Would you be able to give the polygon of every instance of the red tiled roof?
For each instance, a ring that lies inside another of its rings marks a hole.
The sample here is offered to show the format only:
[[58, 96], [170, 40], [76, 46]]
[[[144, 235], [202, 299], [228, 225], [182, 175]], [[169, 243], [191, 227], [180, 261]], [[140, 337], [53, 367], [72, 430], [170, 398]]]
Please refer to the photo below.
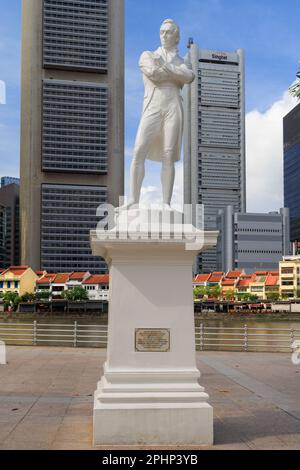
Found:
[[209, 279], [211, 275], [209, 274], [201, 274], [197, 275], [194, 279], [195, 284], [196, 283], [200, 283], [208, 281], [208, 279]]
[[29, 268], [28, 266], [12, 266], [5, 270], [1, 273], [2, 275], [7, 273], [10, 272], [17, 276], [20, 276], [24, 274]]
[[89, 278], [84, 281], [83, 282], [84, 285], [97, 284], [109, 284], [109, 275], [91, 275]]
[[56, 273], [55, 280], [54, 278], [53, 283], [60, 284], [65, 284], [69, 280], [71, 273], [58, 273], [57, 275]]
[[83, 280], [84, 278], [88, 273], [86, 272], [74, 272], [69, 276], [69, 280]]
[[265, 285], [268, 286], [274, 286], [278, 285], [279, 278], [279, 274], [278, 276], [275, 276], [271, 274], [270, 273], [267, 277]]
[[238, 281], [237, 285], [238, 289], [240, 287], [249, 287], [250, 284], [252, 280], [251, 278], [246, 278], [248, 279], [242, 279]]
[[213, 272], [208, 280], [208, 282], [220, 282], [224, 276], [224, 273], [219, 273], [215, 272], [214, 274]]
[[225, 286], [223, 287], [229, 286], [233, 286], [234, 288], [235, 284], [235, 279], [225, 279], [221, 282], [222, 287]]
[[46, 271], [35, 271], [35, 274], [40, 277], [44, 276], [45, 272]]
[[56, 275], [54, 274], [47, 274], [45, 275], [41, 278], [38, 280], [37, 280], [36, 284], [50, 284], [54, 280]]
[[228, 274], [226, 276], [227, 279], [235, 279], [239, 278], [242, 274], [242, 272], [240, 271], [230, 271], [232, 272], [228, 272]]

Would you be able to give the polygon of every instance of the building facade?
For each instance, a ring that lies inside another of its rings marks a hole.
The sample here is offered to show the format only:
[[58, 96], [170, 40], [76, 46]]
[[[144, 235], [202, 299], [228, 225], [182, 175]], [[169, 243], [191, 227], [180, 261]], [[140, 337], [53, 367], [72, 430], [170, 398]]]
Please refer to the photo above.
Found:
[[300, 241], [300, 183], [299, 185], [300, 177], [300, 103], [284, 118], [284, 196], [285, 206], [290, 209], [291, 242]]
[[5, 177], [1, 177], [1, 187], [7, 186], [11, 184], [14, 184], [19, 185], [20, 183], [20, 179], [15, 177], [3, 176]]
[[107, 270], [104, 262], [92, 256], [89, 240], [89, 232], [97, 226], [96, 210], [99, 205], [108, 202], [118, 207], [120, 195], [124, 193], [124, 0], [39, 0], [22, 0], [22, 89], [21, 134], [21, 198], [22, 262], [30, 265], [35, 269], [44, 269], [53, 272], [89, 271], [93, 273], [101, 273]]
[[217, 219], [217, 227], [220, 233], [218, 241], [217, 252], [217, 260], [218, 268], [226, 271], [234, 269], [245, 270], [246, 274], [258, 270], [277, 270], [279, 261], [285, 256], [289, 255], [291, 251], [289, 223], [289, 210], [285, 208], [278, 213], [261, 214], [257, 213], [236, 213], [231, 205], [224, 210], [220, 210]]
[[[184, 197], [185, 203], [194, 205], [202, 204], [204, 208], [204, 226], [206, 230], [215, 230], [218, 210], [222, 209], [229, 205], [233, 205], [235, 212], [246, 212], [245, 149], [245, 100], [244, 55], [242, 49], [235, 52], [221, 52], [203, 49], [199, 48], [196, 44], [191, 44], [188, 59], [191, 63], [196, 76], [194, 83], [185, 90], [185, 132]], [[201, 254], [196, 268], [197, 272], [211, 272], [217, 269], [217, 259], [216, 248]]]
[[290, 256], [288, 257], [284, 257], [281, 261], [279, 266], [280, 268], [280, 294], [282, 298], [292, 298], [299, 297], [300, 287], [300, 256]]
[[20, 216], [19, 193], [19, 186], [15, 184], [11, 184], [0, 188], [0, 268], [6, 268], [12, 265], [16, 266], [20, 264]]
[[0, 293], [4, 294], [8, 292], [14, 292], [21, 296], [27, 293], [34, 293], [35, 288], [35, 284], [38, 279], [38, 275], [28, 266], [12, 266], [0, 274]]

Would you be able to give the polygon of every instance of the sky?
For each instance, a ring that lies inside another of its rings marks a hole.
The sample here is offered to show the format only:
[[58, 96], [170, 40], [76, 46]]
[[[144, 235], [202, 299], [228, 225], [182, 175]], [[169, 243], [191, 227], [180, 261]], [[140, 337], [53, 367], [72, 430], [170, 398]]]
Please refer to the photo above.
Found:
[[[159, 26], [165, 18], [172, 18], [181, 26], [181, 37], [180, 54], [185, 55], [188, 38], [192, 37], [201, 48], [232, 51], [242, 47], [245, 51], [246, 68], [247, 194], [247, 210], [254, 212], [265, 212], [277, 210], [283, 205], [283, 179], [282, 118], [298, 103], [286, 92], [295, 79], [300, 57], [299, 30], [300, 4], [299, 0], [174, 0], [125, 0], [126, 16], [126, 148], [126, 186], [128, 190], [128, 174], [136, 132], [140, 118], [143, 94], [142, 76], [138, 68], [139, 55], [145, 50], [155, 50], [159, 45]], [[0, 89], [2, 80], [6, 85], [6, 105], [0, 105], [0, 175], [19, 176], [20, 82], [21, 18], [21, 0], [0, 0]], [[162, 197], [159, 180], [160, 166], [150, 161], [147, 165], [147, 175], [144, 183], [143, 202], [156, 202]], [[174, 206], [180, 206], [182, 199], [182, 183], [183, 171], [182, 162], [177, 164], [176, 181], [173, 202]]]

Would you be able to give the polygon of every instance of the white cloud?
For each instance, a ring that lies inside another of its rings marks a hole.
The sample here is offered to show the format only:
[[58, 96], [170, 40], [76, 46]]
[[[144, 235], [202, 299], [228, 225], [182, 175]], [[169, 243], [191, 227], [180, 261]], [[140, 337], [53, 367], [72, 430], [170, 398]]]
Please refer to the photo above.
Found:
[[6, 86], [4, 81], [0, 80], [0, 104], [4, 105], [5, 103], [6, 105]]
[[256, 110], [249, 112], [246, 117], [246, 135], [247, 183], [247, 212], [267, 212], [277, 210], [283, 206], [283, 117], [298, 103], [295, 99], [291, 97], [289, 93], [285, 92], [282, 97], [263, 113]]

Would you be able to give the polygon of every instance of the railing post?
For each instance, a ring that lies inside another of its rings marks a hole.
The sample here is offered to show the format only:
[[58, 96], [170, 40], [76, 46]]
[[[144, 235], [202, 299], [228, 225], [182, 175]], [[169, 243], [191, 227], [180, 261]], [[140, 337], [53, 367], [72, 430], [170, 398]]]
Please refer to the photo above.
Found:
[[295, 342], [295, 329], [293, 328], [290, 329], [290, 334], [291, 346], [290, 346], [292, 350], [294, 350], [293, 346]]
[[202, 322], [200, 325], [200, 350], [203, 351], [204, 347], [204, 326]]
[[76, 320], [74, 323], [74, 348], [78, 347], [77, 346], [77, 327], [78, 325]]
[[33, 343], [35, 347], [37, 344], [37, 321], [34, 321], [33, 324]]
[[248, 326], [246, 323], [244, 326], [244, 349], [247, 353], [248, 349]]

